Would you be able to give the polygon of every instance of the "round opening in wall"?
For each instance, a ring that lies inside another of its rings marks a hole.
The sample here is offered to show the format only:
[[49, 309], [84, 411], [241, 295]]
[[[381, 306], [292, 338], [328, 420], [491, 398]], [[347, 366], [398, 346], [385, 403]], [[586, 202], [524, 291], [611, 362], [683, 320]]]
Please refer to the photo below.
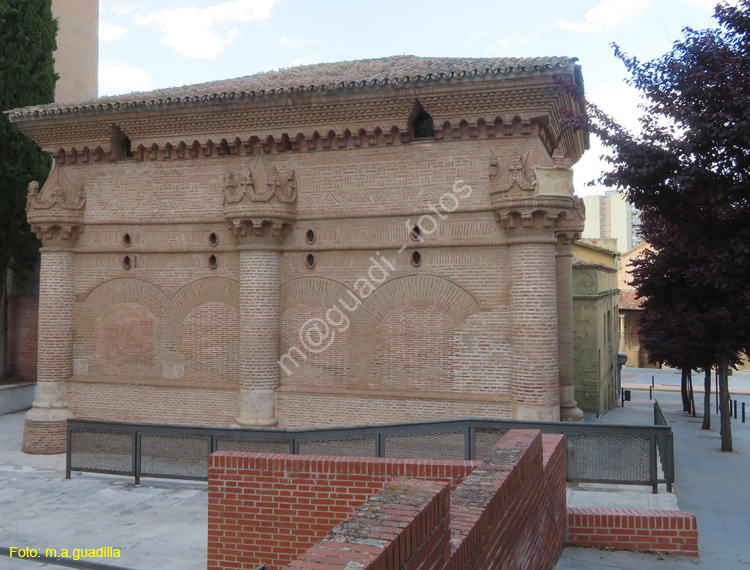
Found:
[[132, 265], [131, 259], [129, 256], [125, 256], [122, 261], [122, 267], [126, 270], [127, 270], [131, 269]]
[[411, 255], [410, 261], [413, 266], [418, 266], [421, 264], [422, 260], [421, 254], [417, 251], [413, 251]]
[[307, 230], [305, 238], [307, 243], [312, 245], [315, 241], [316, 237], [314, 232], [312, 229], [308, 229], [310, 230]]
[[209, 236], [209, 245], [213, 247], [217, 246], [218, 242], [218, 237], [216, 233], [212, 232]]
[[132, 240], [130, 234], [126, 233], [123, 237], [122, 241], [124, 246], [126, 247], [130, 247], [132, 242]]
[[411, 229], [409, 233], [412, 240], [417, 241], [421, 241], [421, 229], [418, 225], [414, 225]]
[[216, 255], [211, 255], [209, 258], [209, 268], [212, 269], [216, 269], [218, 266], [218, 261]]
[[310, 254], [309, 253], [306, 257], [305, 264], [308, 268], [313, 268], [315, 265], [315, 259], [314, 255]]

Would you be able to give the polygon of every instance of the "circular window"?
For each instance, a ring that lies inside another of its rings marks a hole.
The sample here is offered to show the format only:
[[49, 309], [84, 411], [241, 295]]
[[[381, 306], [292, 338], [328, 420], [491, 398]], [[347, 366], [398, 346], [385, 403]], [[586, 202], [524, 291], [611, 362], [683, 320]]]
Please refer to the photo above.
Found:
[[315, 259], [314, 255], [310, 254], [309, 253], [306, 257], [305, 264], [310, 269], [314, 267], [315, 265]]
[[316, 238], [314, 231], [312, 229], [308, 229], [305, 238], [307, 243], [310, 244], [314, 243]]
[[211, 255], [209, 258], [209, 268], [212, 269], [216, 269], [218, 266], [218, 261], [216, 255]]
[[216, 233], [212, 232], [209, 236], [209, 244], [210, 246], [215, 247], [218, 243], [218, 237]]
[[416, 226], [413, 226], [409, 233], [412, 240], [416, 241], [420, 241], [421, 235], [421, 229], [418, 225], [414, 225]]
[[421, 265], [422, 259], [421, 254], [417, 251], [413, 251], [411, 255], [411, 259], [410, 260], [412, 265], [417, 266]]
[[130, 247], [132, 242], [132, 240], [130, 234], [126, 233], [123, 237], [122, 241], [124, 246], [126, 247]]
[[125, 256], [122, 261], [122, 267], [127, 270], [131, 269], [132, 265], [131, 259], [129, 256]]

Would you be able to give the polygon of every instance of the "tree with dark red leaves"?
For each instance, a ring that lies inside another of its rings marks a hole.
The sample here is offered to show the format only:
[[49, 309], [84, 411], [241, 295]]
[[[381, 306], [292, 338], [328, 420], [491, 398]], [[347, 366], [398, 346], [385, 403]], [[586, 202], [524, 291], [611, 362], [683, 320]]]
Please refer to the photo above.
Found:
[[587, 104], [587, 116], [568, 116], [570, 126], [588, 129], [598, 136], [611, 153], [607, 159], [610, 169], [599, 180], [607, 186], [625, 191], [629, 201], [642, 211], [641, 233], [655, 250], [638, 261], [633, 282], [644, 301], [643, 341], [652, 355], [681, 368], [718, 366], [720, 379], [722, 450], [732, 451], [728, 382], [728, 370], [750, 346], [750, 41], [750, 0], [740, 0], [735, 7], [721, 4], [715, 9], [716, 28], [705, 30], [684, 29], [682, 39], [674, 43], [672, 50], [660, 58], [644, 63], [615, 47], [615, 56], [623, 62], [630, 75], [629, 83], [644, 95], [644, 114], [639, 135], [628, 132], [591, 104]]

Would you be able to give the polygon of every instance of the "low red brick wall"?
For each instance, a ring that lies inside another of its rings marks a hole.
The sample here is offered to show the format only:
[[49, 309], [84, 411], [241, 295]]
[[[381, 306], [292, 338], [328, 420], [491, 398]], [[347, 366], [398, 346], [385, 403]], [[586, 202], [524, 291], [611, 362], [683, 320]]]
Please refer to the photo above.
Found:
[[569, 508], [568, 513], [568, 544], [577, 546], [596, 547], [606, 547], [624, 550], [634, 550], [665, 553], [687, 556], [699, 556], [697, 523], [695, 515], [683, 511], [663, 510], [595, 509]]
[[414, 478], [444, 481], [454, 488], [480, 464], [475, 461], [456, 461], [306, 456], [275, 454], [231, 452], [217, 452], [211, 456], [209, 470], [208, 543], [208, 570], [224, 570], [254, 567], [263, 563], [269, 564], [269, 570], [279, 569], [324, 537], [334, 527], [353, 514], [362, 504], [395, 478]]
[[404, 568], [415, 569], [444, 568], [449, 559], [450, 546], [449, 509], [449, 495], [447, 486], [439, 482], [409, 479], [398, 479], [388, 485], [379, 493], [370, 499], [351, 517], [339, 525], [324, 539], [309, 549], [289, 565], [287, 569], [326, 570], [357, 568]]
[[38, 322], [38, 296], [10, 296], [8, 300], [8, 374], [12, 379], [22, 381], [33, 381], [37, 379]]
[[[452, 554], [447, 570], [483, 570], [489, 568], [530, 568], [542, 570], [554, 568], [564, 546], [566, 518], [565, 471], [564, 436], [545, 436], [544, 440], [539, 432], [534, 430], [513, 430], [503, 437], [480, 467], [459, 486], [451, 496], [451, 522]], [[547, 451], [543, 452], [543, 441], [548, 445]]]
[[390, 485], [369, 501], [353, 516], [333, 530], [325, 539], [312, 547], [288, 566], [287, 570], [347, 570], [351, 568], [394, 570], [483, 570], [493, 568], [518, 568], [544, 570], [553, 569], [563, 548], [565, 533], [565, 460], [563, 436], [541, 436], [539, 432], [528, 430], [513, 430], [500, 440], [489, 457], [448, 496], [448, 486], [437, 482], [403, 481]]
[[[385, 570], [462, 570], [496, 568], [553, 569], [564, 545], [566, 519], [565, 502], [565, 453], [563, 436], [543, 436], [534, 430], [515, 430], [502, 437], [488, 458], [477, 467], [477, 462], [465, 462], [317, 457], [223, 452], [212, 455], [209, 478], [209, 568], [251, 568], [264, 562], [277, 569], [291, 551], [300, 550], [285, 568], [312, 570], [342, 570], [355, 567]], [[394, 481], [393, 474], [414, 474]]]

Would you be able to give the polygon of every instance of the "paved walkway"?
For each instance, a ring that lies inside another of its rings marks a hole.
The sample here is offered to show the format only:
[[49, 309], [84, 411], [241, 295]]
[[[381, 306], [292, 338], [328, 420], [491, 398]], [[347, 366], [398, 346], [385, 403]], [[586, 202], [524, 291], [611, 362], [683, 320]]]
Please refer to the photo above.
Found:
[[[121, 549], [121, 558], [99, 559], [95, 561], [138, 570], [204, 570], [206, 555], [206, 513], [207, 495], [204, 484], [150, 481], [142, 486], [134, 486], [130, 478], [74, 474], [71, 480], [64, 480], [64, 456], [30, 456], [20, 452], [23, 423], [23, 412], [0, 417], [0, 546], [63, 549], [112, 547]], [[734, 421], [733, 429], [736, 453], [720, 453], [717, 429], [707, 433], [700, 429], [700, 419], [684, 417], [678, 393], [663, 393], [658, 396], [675, 431], [676, 489], [679, 508], [697, 514], [700, 533], [701, 560], [568, 547], [556, 570], [583, 570], [609, 568], [642, 570], [652, 568], [670, 569], [703, 568], [715, 570], [750, 569], [750, 425]], [[597, 420], [608, 423], [651, 423], [653, 417], [648, 392], [635, 392], [633, 401]], [[56, 569], [60, 567], [0, 556], [0, 570]], [[674, 507], [674, 495], [646, 496], [658, 508]], [[633, 501], [645, 498], [632, 493]]]
[[[23, 454], [20, 450], [24, 413], [0, 416], [0, 547], [29, 547], [39, 549], [77, 549], [111, 547], [120, 549], [122, 557], [84, 560], [140, 570], [206, 570], [207, 491], [204, 483], [170, 481], [163, 484], [150, 480], [147, 485], [134, 486], [131, 479], [106, 476], [73, 474], [70, 480], [64, 479], [65, 455], [35, 456]], [[0, 570], [33, 570], [38, 568], [59, 569], [57, 565], [37, 563], [22, 559], [0, 556]]]
[[[681, 377], [681, 371], [667, 368], [663, 369], [633, 368], [624, 367], [622, 371], [622, 384], [625, 389], [642, 390], [647, 391], [653, 382], [655, 391], [669, 392], [680, 391]], [[729, 378], [730, 393], [732, 397], [739, 396], [741, 400], [747, 401], [750, 405], [750, 399], [741, 396], [750, 396], [750, 372], [734, 372]], [[704, 373], [694, 371], [692, 375], [694, 392], [702, 395], [704, 390]], [[712, 394], [715, 394], [715, 370], [712, 374]]]
[[[700, 560], [677, 557], [570, 547], [566, 548], [556, 570], [595, 570], [612, 568], [627, 570], [664, 569], [750, 570], [750, 423], [743, 424], [738, 420], [733, 421], [734, 453], [721, 453], [718, 426], [718, 416], [712, 416], [712, 431], [701, 430], [702, 419], [685, 416], [681, 409], [680, 395], [676, 393], [661, 393], [657, 396], [674, 431], [675, 436], [676, 490], [679, 508], [696, 514], [699, 528]], [[599, 421], [609, 423], [634, 423], [650, 424], [653, 420], [653, 402], [649, 401], [647, 391], [633, 393], [634, 400], [602, 417]], [[702, 406], [697, 401], [698, 415], [702, 414]]]

